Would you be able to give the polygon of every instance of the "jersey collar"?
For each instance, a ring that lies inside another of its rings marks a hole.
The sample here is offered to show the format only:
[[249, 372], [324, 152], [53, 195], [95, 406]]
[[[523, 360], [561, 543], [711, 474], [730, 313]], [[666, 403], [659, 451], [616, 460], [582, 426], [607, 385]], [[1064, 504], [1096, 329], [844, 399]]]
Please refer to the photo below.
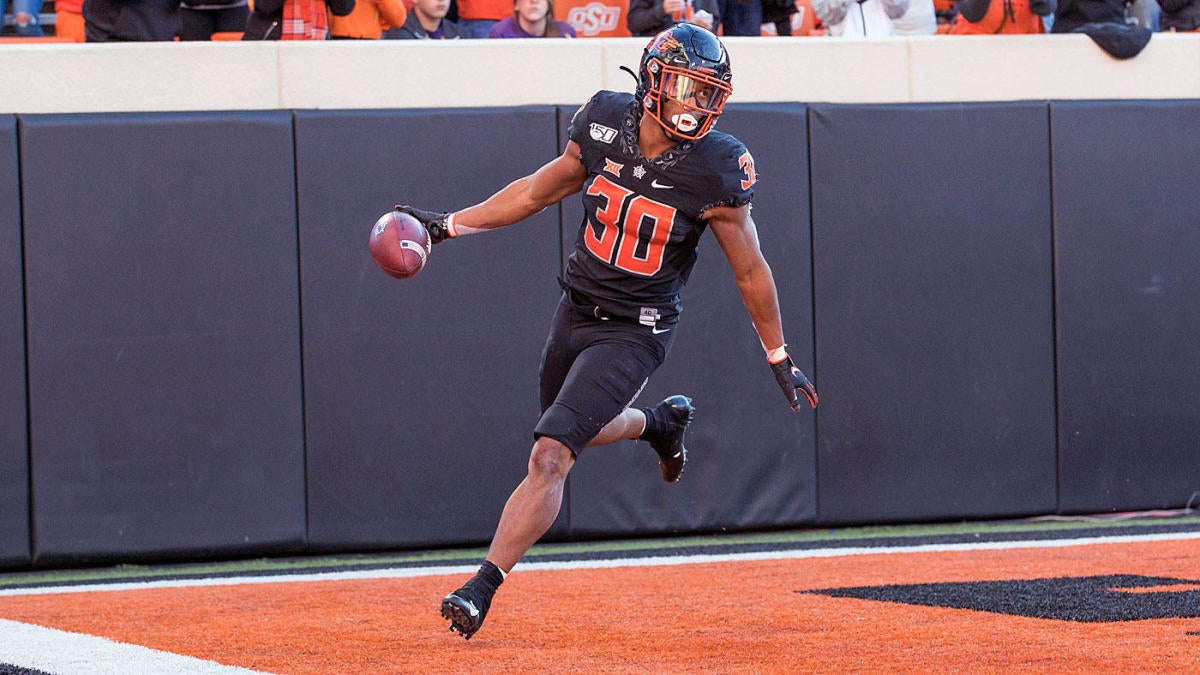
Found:
[[643, 158], [638, 143], [638, 132], [643, 112], [643, 107], [635, 95], [628, 105], [622, 119], [621, 129], [619, 133], [619, 141], [623, 152], [652, 166], [661, 169], [667, 169], [682, 161], [690, 152], [695, 145], [695, 141], [686, 141], [679, 143], [674, 147], [653, 158]]

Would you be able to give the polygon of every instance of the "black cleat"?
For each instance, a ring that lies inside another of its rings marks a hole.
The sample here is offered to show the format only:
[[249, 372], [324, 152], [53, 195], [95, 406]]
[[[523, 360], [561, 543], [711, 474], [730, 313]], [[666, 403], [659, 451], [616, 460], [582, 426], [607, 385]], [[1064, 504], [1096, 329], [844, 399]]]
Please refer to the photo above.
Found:
[[481, 627], [490, 606], [491, 596], [475, 591], [469, 584], [444, 597], [441, 604], [441, 616], [450, 621], [449, 631], [461, 634], [464, 638], [469, 640]]
[[662, 479], [670, 484], [679, 481], [687, 460], [687, 453], [684, 443], [685, 430], [691, 422], [695, 411], [690, 398], [682, 395], [673, 395], [664, 400], [656, 407], [666, 428], [659, 438], [649, 442], [658, 455]]

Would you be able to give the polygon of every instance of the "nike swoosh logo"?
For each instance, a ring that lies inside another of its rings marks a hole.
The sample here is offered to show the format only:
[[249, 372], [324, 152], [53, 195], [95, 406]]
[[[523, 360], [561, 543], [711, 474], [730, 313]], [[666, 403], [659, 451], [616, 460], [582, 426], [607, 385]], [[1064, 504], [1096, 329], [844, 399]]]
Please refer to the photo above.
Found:
[[661, 334], [667, 332], [668, 332], [672, 329], [670, 328], [659, 329], [655, 327], [653, 328], [652, 329], [652, 333], [658, 335], [656, 334]]
[[479, 615], [479, 611], [473, 603], [468, 600], [466, 603], [468, 607], [470, 616], [472, 617], [476, 617]]
[[651, 184], [653, 188], [664, 189], [673, 189], [674, 185], [669, 185], [658, 183], [657, 179], [653, 179]]

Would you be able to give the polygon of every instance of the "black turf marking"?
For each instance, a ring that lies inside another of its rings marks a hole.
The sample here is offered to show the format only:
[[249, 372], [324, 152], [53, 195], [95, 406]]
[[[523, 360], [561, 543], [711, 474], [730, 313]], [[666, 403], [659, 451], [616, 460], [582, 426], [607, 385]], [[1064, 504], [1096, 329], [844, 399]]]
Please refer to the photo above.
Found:
[[0, 663], [0, 675], [51, 675], [43, 671], [17, 666], [12, 664]]
[[1134, 575], [1110, 575], [1023, 580], [963, 582], [823, 589], [802, 592], [822, 595], [916, 605], [974, 610], [1028, 617], [1083, 622], [1111, 622], [1166, 618], [1200, 618], [1200, 590], [1164, 591], [1133, 593], [1118, 590], [1179, 585], [1200, 585], [1200, 581], [1183, 579]]

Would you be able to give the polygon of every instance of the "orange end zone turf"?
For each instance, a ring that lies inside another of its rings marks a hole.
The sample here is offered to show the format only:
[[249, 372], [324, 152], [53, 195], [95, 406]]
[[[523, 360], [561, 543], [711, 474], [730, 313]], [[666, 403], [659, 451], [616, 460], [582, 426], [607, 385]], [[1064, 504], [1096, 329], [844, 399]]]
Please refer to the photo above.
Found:
[[[838, 557], [556, 571], [515, 571], [504, 585], [481, 632], [469, 642], [449, 633], [438, 615], [439, 598], [462, 582], [462, 576], [260, 584], [0, 597], [0, 617], [109, 638], [238, 666], [282, 673], [371, 672], [780, 672], [879, 671], [902, 672], [1196, 672], [1200, 653], [1200, 539], [1020, 549], [878, 554]], [[1099, 576], [1133, 575], [1184, 580], [1151, 589], [1170, 603], [1182, 604], [1184, 618], [1099, 622], [1041, 619], [984, 611], [903, 604], [804, 592], [853, 587]]]

